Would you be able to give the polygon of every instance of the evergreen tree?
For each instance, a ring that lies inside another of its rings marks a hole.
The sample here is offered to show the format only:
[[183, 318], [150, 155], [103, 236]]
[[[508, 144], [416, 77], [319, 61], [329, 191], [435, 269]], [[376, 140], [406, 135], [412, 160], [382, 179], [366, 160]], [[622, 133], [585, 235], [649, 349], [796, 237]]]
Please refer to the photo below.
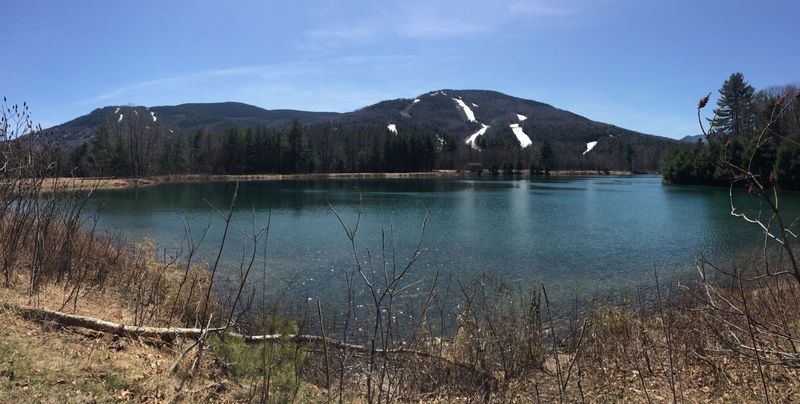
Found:
[[800, 146], [792, 142], [783, 142], [778, 149], [774, 167], [774, 172], [777, 180], [781, 187], [785, 189], [792, 189], [796, 190], [800, 189]]
[[287, 163], [287, 167], [290, 172], [300, 172], [305, 169], [304, 158], [303, 135], [303, 129], [299, 121], [295, 119], [289, 132], [289, 144], [290, 142], [289, 154]]
[[634, 154], [633, 149], [630, 143], [626, 143], [623, 148], [623, 155], [628, 171], [633, 171], [633, 160]]
[[548, 141], [545, 141], [542, 146], [540, 152], [540, 159], [542, 163], [543, 167], [545, 173], [549, 173], [554, 155], [552, 147]]
[[751, 134], [754, 128], [755, 118], [755, 103], [754, 88], [744, 80], [743, 74], [737, 72], [732, 74], [723, 84], [719, 91], [720, 97], [717, 103], [717, 108], [713, 110], [716, 116], [711, 122], [714, 131], [725, 135], [737, 137]]

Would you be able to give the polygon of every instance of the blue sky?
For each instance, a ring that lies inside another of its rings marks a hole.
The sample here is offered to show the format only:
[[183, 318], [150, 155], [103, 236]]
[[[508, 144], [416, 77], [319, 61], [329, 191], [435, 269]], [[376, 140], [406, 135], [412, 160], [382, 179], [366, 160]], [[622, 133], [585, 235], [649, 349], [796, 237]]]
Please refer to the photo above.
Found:
[[717, 89], [730, 72], [741, 71], [756, 88], [800, 81], [800, 58], [796, 43], [800, 1], [788, 1], [508, 0], [296, 1], [134, 1], [8, 1], [3, 8], [3, 62], [0, 66], [0, 94], [15, 102], [29, 101], [35, 120], [49, 127], [109, 104], [168, 105], [189, 102], [241, 101], [264, 107], [346, 112], [387, 98], [408, 98], [439, 88], [490, 89], [547, 103], [595, 119], [639, 131], [673, 137], [697, 133], [694, 105], [703, 94]]

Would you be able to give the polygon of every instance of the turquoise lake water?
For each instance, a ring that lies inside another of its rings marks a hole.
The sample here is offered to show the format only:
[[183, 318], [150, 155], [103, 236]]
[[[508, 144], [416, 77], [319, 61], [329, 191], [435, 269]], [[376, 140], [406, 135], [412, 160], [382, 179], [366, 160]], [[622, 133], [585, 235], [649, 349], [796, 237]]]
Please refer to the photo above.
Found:
[[[238, 273], [242, 247], [254, 227], [264, 227], [271, 211], [267, 264], [269, 293], [275, 294], [291, 282], [288, 294], [296, 298], [317, 297], [333, 302], [342, 298], [345, 274], [352, 270], [354, 261], [348, 238], [328, 206], [332, 204], [349, 224], [354, 224], [360, 206], [363, 213], [357, 235], [359, 253], [365, 262], [367, 248], [380, 271], [381, 230], [388, 240], [393, 231], [397, 261], [402, 264], [414, 250], [426, 212], [430, 220], [422, 241], [424, 252], [407, 279], [432, 279], [437, 270], [443, 278], [468, 282], [484, 272], [520, 288], [542, 280], [554, 296], [565, 297], [607, 293], [652, 282], [655, 267], [664, 278], [692, 277], [695, 259], [702, 254], [726, 262], [759, 245], [759, 230], [731, 216], [727, 188], [693, 187], [662, 185], [659, 176], [600, 177], [540, 179], [428, 179], [241, 182], [231, 234], [224, 252], [222, 272], [234, 278]], [[222, 220], [207, 204], [226, 210], [236, 184], [218, 183], [167, 184], [143, 188], [96, 192], [92, 202], [99, 211], [99, 228], [138, 241], [146, 237], [171, 250], [185, 245], [184, 218], [192, 225], [196, 237], [206, 226], [211, 225], [199, 257], [204, 262], [213, 262], [222, 233]], [[781, 204], [791, 211], [800, 207], [798, 195], [785, 193]], [[744, 193], [736, 196], [742, 205], [753, 205], [755, 200]], [[253, 278], [258, 284], [263, 262], [259, 258]]]

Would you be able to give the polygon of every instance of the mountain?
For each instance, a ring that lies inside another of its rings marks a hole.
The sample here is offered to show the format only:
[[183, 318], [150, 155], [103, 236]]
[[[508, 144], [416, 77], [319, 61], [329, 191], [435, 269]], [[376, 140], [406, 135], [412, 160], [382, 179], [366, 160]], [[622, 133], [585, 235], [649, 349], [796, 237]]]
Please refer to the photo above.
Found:
[[693, 144], [696, 144], [699, 140], [699, 142], [706, 143], [706, 138], [703, 134], [700, 134], [696, 135], [688, 135], [678, 140], [681, 142]]
[[171, 106], [140, 107], [136, 106], [110, 106], [96, 109], [90, 113], [49, 129], [51, 139], [56, 143], [68, 146], [76, 146], [89, 140], [103, 124], [124, 120], [126, 114], [130, 116], [141, 114], [157, 117], [155, 122], [171, 130], [194, 131], [201, 129], [222, 129], [232, 127], [243, 127], [262, 126], [280, 128], [287, 128], [296, 119], [307, 124], [311, 124], [336, 118], [340, 114], [332, 112], [312, 112], [283, 109], [277, 110], [268, 110], [240, 102], [222, 102], [220, 103], [190, 103]]
[[[436, 131], [449, 133], [466, 141], [475, 133], [488, 126], [485, 132], [477, 137], [484, 136], [488, 138], [499, 136], [522, 139], [521, 146], [526, 142], [523, 138], [542, 137], [552, 140], [563, 140], [567, 138], [585, 143], [599, 140], [604, 136], [615, 135], [657, 138], [662, 141], [674, 143], [672, 139], [643, 134], [592, 120], [541, 102], [514, 97], [493, 91], [481, 90], [438, 90], [421, 95], [414, 99], [400, 99], [382, 102], [338, 117], [338, 121], [345, 122], [363, 121], [383, 122], [394, 125], [399, 132], [404, 126], [423, 127]], [[513, 130], [518, 127], [523, 131]]]
[[562, 169], [593, 169], [601, 167], [629, 168], [633, 166], [655, 171], [668, 150], [687, 146], [673, 139], [646, 134], [595, 121], [545, 103], [520, 98], [493, 91], [444, 89], [425, 93], [413, 99], [387, 100], [337, 117], [332, 123], [341, 130], [355, 127], [362, 131], [375, 132], [388, 130], [401, 134], [410, 132], [434, 134], [443, 137], [451, 137], [472, 150], [491, 149], [493, 157], [471, 158], [485, 164], [492, 164], [498, 161], [532, 161], [546, 142]]
[[[145, 139], [160, 134], [223, 134], [228, 129], [262, 128], [285, 132], [296, 119], [304, 125], [306, 135], [316, 156], [334, 153], [337, 166], [354, 171], [367, 166], [366, 154], [370, 154], [373, 162], [383, 158], [392, 136], [401, 139], [405, 136], [439, 139], [440, 168], [459, 168], [467, 162], [479, 162], [487, 166], [513, 164], [528, 166], [538, 164], [561, 169], [636, 169], [657, 170], [666, 152], [676, 148], [688, 147], [687, 143], [663, 137], [645, 134], [596, 121], [544, 103], [486, 90], [459, 90], [443, 89], [422, 94], [415, 98], [387, 100], [347, 113], [269, 110], [246, 104], [233, 102], [150, 107], [128, 106], [111, 106], [97, 109], [88, 114], [52, 128], [48, 137], [52, 143], [70, 149], [86, 144], [100, 131], [123, 133], [140, 133]], [[328, 162], [325, 170], [336, 170]], [[362, 159], [348, 166], [353, 159]]]

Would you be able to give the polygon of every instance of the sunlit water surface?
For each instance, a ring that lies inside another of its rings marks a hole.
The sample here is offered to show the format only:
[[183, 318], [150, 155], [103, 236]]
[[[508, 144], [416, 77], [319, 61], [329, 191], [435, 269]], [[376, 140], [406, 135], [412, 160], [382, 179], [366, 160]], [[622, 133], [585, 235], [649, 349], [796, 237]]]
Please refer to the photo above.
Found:
[[[380, 239], [384, 234], [388, 254], [395, 250], [399, 266], [407, 261], [418, 241], [426, 213], [429, 219], [422, 240], [423, 254], [411, 270], [406, 281], [426, 280], [408, 291], [407, 303], [419, 304], [437, 271], [442, 285], [445, 280], [468, 282], [485, 273], [523, 290], [535, 282], [544, 282], [555, 299], [603, 294], [652, 282], [655, 268], [663, 278], [692, 277], [695, 259], [702, 254], [725, 263], [759, 245], [759, 230], [731, 216], [727, 188], [666, 186], [655, 176], [561, 178], [544, 180], [454, 179], [412, 179], [392, 180], [241, 182], [231, 229], [225, 247], [220, 272], [235, 280], [247, 236], [265, 226], [271, 213], [266, 266], [268, 296], [275, 296], [290, 284], [285, 298], [299, 301], [319, 297], [327, 304], [339, 304], [346, 294], [345, 275], [353, 270], [354, 259], [349, 240], [329, 206], [333, 206], [349, 226], [354, 226], [360, 206], [362, 213], [356, 239], [359, 255], [369, 277], [368, 248], [379, 280], [383, 276]], [[222, 220], [209, 204], [225, 212], [236, 184], [216, 182], [161, 185], [136, 189], [97, 192], [93, 198], [101, 229], [137, 241], [148, 238], [167, 250], [186, 249], [184, 219], [191, 225], [196, 240], [209, 224], [210, 229], [199, 252], [200, 261], [213, 263], [222, 235]], [[784, 193], [781, 205], [796, 214], [800, 199], [797, 194]], [[258, 258], [250, 279], [261, 290], [264, 260]], [[743, 205], [752, 205], [754, 199], [744, 194], [737, 197]], [[357, 294], [363, 297], [363, 284], [357, 276], [354, 283]]]

